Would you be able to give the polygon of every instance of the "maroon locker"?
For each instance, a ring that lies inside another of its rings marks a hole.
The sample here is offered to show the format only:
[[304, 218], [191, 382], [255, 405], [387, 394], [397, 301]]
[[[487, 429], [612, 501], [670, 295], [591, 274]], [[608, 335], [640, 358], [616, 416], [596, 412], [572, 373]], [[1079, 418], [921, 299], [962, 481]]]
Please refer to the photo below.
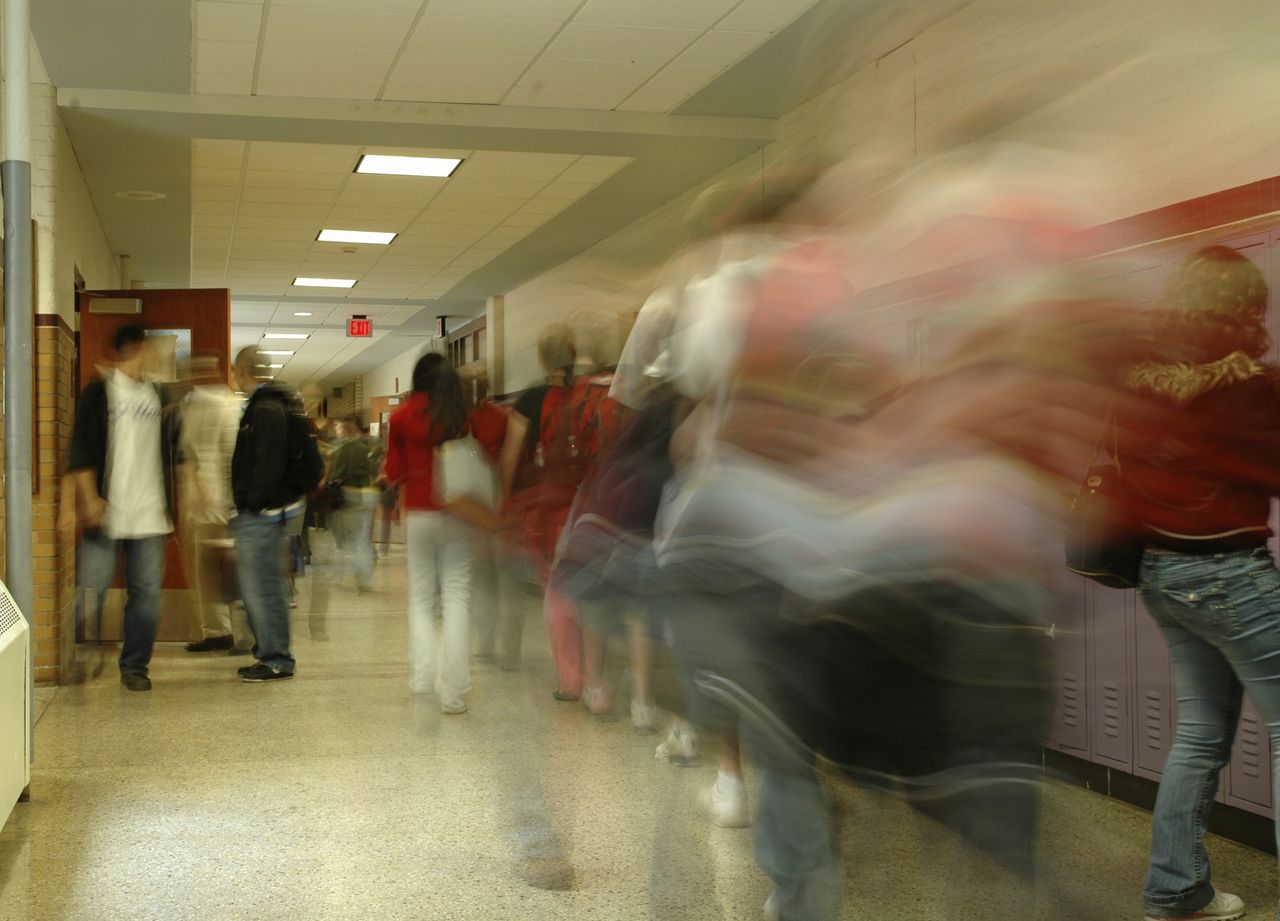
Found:
[[1091, 760], [1132, 773], [1133, 759], [1133, 726], [1130, 693], [1131, 632], [1129, 626], [1132, 619], [1133, 592], [1109, 589], [1090, 581], [1086, 589], [1089, 650], [1088, 714]]

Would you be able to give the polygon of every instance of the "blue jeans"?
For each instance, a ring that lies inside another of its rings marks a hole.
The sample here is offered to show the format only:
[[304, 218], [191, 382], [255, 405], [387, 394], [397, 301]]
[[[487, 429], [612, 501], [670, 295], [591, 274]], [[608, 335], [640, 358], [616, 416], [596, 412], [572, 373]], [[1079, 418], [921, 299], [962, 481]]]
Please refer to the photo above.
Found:
[[372, 527], [379, 494], [372, 490], [343, 487], [344, 507], [334, 513], [336, 533], [341, 537], [340, 549], [351, 554], [353, 559], [356, 585], [361, 589], [371, 589], [374, 564], [374, 550], [372, 540]]
[[[161, 608], [161, 592], [165, 566], [166, 535], [132, 539], [113, 539], [98, 533], [86, 532], [81, 543], [79, 562], [79, 576], [82, 593], [80, 600], [82, 605], [86, 597], [94, 603], [97, 630], [101, 625], [101, 615], [105, 594], [113, 579], [120, 551], [124, 551], [127, 598], [124, 611], [122, 646], [119, 664], [121, 672], [146, 675], [152, 654]], [[82, 607], [78, 615], [83, 626], [86, 614]]]
[[292, 674], [296, 662], [290, 652], [290, 623], [287, 586], [285, 579], [285, 522], [282, 515], [265, 516], [242, 510], [233, 518], [230, 527], [234, 538], [241, 598], [246, 608], [255, 639], [253, 654], [260, 661]]
[[[1208, 817], [1217, 790], [1219, 771], [1228, 763], [1240, 713], [1243, 689], [1247, 689], [1267, 726], [1272, 742], [1273, 758], [1280, 753], [1280, 576], [1266, 548], [1201, 556], [1149, 549], [1143, 562], [1141, 593], [1149, 612], [1163, 632], [1172, 654], [1177, 686], [1178, 724], [1154, 806], [1151, 860], [1143, 891], [1146, 911], [1156, 914], [1189, 914], [1206, 906], [1214, 896], [1209, 859], [1204, 844]], [[1280, 765], [1273, 763], [1273, 783], [1280, 785]]]

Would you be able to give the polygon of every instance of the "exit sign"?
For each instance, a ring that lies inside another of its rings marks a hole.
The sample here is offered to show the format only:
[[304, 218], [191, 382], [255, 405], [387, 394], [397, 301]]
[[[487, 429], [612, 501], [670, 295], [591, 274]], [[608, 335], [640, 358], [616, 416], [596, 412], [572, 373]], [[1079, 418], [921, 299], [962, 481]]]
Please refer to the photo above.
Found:
[[372, 320], [361, 317], [348, 319], [347, 333], [348, 337], [372, 337]]

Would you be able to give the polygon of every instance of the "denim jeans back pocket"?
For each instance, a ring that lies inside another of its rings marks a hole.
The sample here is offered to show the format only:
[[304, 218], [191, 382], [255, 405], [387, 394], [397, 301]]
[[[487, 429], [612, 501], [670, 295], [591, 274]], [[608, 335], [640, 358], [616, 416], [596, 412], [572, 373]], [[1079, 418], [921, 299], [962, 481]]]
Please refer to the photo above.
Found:
[[1157, 581], [1147, 587], [1147, 592], [1157, 592], [1167, 605], [1171, 604], [1177, 611], [1179, 619], [1202, 635], [1209, 633], [1228, 639], [1238, 636], [1242, 629], [1236, 594], [1225, 580], [1218, 579], [1209, 581], [1184, 582], [1176, 581]]

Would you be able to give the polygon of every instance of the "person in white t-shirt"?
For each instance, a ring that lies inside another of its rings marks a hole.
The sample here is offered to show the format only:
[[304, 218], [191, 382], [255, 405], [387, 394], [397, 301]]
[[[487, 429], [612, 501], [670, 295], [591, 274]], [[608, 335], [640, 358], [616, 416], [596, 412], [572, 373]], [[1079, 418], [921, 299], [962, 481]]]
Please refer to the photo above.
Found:
[[238, 597], [238, 590], [227, 591], [236, 581], [228, 523], [235, 510], [231, 495], [231, 460], [240, 423], [243, 401], [229, 388], [222, 361], [217, 354], [194, 355], [191, 365], [192, 390], [183, 402], [182, 452], [189, 462], [184, 499], [193, 550], [193, 570], [200, 607], [202, 639], [186, 644], [186, 650], [193, 653], [223, 650], [248, 654], [251, 641], [246, 621], [241, 624], [238, 648], [231, 618], [231, 599]]
[[[143, 377], [146, 331], [130, 324], [113, 333], [114, 367], [105, 370], [85, 387], [80, 396], [70, 449], [69, 475], [75, 483], [75, 508], [66, 508], [63, 515], [76, 519], [83, 532], [80, 550], [81, 617], [87, 599], [100, 614], [106, 591], [114, 576], [119, 554], [125, 554], [126, 598], [120, 668], [122, 684], [130, 690], [149, 691], [151, 683], [148, 672], [161, 606], [167, 536], [173, 531], [174, 467], [180, 460], [178, 414], [165, 406], [165, 397], [159, 387]], [[63, 521], [73, 530], [76, 521]]]

